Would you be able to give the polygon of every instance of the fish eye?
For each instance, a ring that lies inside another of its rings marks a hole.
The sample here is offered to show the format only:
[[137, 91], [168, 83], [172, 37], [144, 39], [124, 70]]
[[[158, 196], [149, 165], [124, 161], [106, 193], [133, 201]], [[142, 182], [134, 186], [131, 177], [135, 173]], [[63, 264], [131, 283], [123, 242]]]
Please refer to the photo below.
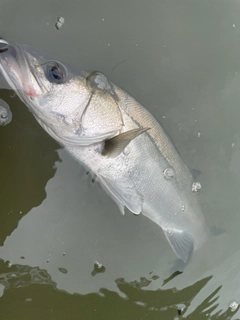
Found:
[[66, 71], [65, 67], [61, 64], [57, 62], [52, 62], [48, 64], [46, 68], [46, 76], [49, 82], [58, 84], [62, 84], [66, 82]]

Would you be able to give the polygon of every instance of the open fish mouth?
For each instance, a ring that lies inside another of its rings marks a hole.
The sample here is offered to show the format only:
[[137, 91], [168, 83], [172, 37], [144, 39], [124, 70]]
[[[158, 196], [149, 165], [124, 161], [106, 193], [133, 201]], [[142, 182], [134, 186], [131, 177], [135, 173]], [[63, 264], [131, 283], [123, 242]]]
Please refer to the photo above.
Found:
[[39, 78], [34, 71], [34, 70], [29, 61], [28, 54], [24, 47], [19, 45], [13, 46], [4, 40], [0, 38], [0, 69], [5, 78], [12, 89], [16, 91], [21, 95], [21, 93], [31, 98], [35, 97], [42, 92], [43, 86]]

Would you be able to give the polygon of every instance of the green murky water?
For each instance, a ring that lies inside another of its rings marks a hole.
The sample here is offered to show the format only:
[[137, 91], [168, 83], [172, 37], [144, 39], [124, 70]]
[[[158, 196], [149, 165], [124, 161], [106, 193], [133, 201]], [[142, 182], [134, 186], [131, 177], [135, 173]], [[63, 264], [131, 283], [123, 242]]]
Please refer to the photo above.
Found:
[[[240, 319], [238, 307], [234, 312], [229, 306], [233, 303], [240, 304], [239, 194], [240, 184], [240, 40], [240, 5], [238, 1], [205, 0], [95, 1], [52, 1], [0, 0], [0, 18], [1, 36], [10, 42], [25, 43], [79, 68], [90, 70], [100, 70], [144, 105], [159, 119], [175, 143], [187, 165], [202, 171], [199, 180], [203, 186], [199, 196], [208, 225], [224, 230], [220, 235], [211, 237], [205, 246], [194, 255], [182, 274], [173, 273], [176, 259], [159, 227], [143, 216], [138, 217], [128, 214], [121, 216], [117, 207], [98, 185], [92, 182], [86, 171], [67, 154], [43, 130], [11, 90], [7, 90], [5, 81], [0, 77], [0, 98], [9, 103], [13, 116], [12, 122], [0, 130], [0, 319], [146, 319]], [[54, 27], [59, 16], [65, 17], [65, 22], [59, 31]]]

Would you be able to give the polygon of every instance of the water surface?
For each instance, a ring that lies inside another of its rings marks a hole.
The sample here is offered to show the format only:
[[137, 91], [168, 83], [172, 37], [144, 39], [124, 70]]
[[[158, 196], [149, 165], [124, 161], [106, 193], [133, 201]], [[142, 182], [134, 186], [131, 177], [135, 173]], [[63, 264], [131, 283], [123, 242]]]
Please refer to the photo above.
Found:
[[[208, 225], [223, 231], [217, 236], [212, 236], [204, 247], [196, 253], [182, 274], [175, 274], [171, 277], [176, 262], [176, 258], [159, 227], [143, 216], [136, 217], [129, 213], [122, 217], [115, 204], [96, 183], [92, 183], [85, 170], [51, 139], [43, 130], [12, 91], [8, 90], [4, 79], [0, 78], [0, 98], [7, 102], [12, 112], [13, 118], [10, 124], [0, 128], [0, 297], [0, 314], [2, 319], [80, 319], [160, 319], [186, 318], [203, 319], [239, 319], [240, 313], [229, 308], [232, 302], [240, 303], [240, 254], [239, 245], [240, 129], [239, 125], [240, 77], [240, 5], [238, 1], [207, 0], [125, 1], [31, 1], [2, 1], [0, 3], [0, 17], [1, 35], [9, 42], [25, 43], [74, 66], [79, 69], [100, 70], [114, 82], [127, 91], [151, 111], [163, 125], [173, 140], [187, 165], [202, 171], [199, 177], [202, 187], [199, 198]], [[56, 20], [62, 16], [66, 20], [60, 31], [55, 28]]]

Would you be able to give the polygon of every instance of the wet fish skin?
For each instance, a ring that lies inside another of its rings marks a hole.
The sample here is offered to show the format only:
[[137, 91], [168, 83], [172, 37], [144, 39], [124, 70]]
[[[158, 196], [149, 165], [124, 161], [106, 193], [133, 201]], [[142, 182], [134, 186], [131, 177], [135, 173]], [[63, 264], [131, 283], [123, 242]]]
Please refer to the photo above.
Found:
[[[198, 195], [192, 193], [191, 188], [193, 180], [191, 173], [184, 163], [160, 124], [146, 109], [127, 93], [112, 83], [103, 75], [99, 72], [88, 73], [84, 71], [77, 73], [73, 69], [46, 57], [25, 46], [13, 46], [4, 44], [4, 50], [0, 50], [0, 68], [1, 72], [12, 89], [16, 91], [21, 100], [26, 104], [42, 127], [56, 140], [61, 144], [80, 162], [90, 170], [106, 191], [117, 204], [123, 215], [125, 206], [135, 214], [143, 214], [161, 227], [175, 254], [185, 262], [189, 259], [193, 251], [199, 248], [207, 238], [207, 230], [204, 218], [198, 202]], [[111, 141], [111, 156], [107, 156], [106, 146]], [[170, 176], [164, 175], [168, 169], [172, 172]], [[133, 132], [140, 132], [134, 136]], [[123, 144], [122, 136], [126, 140]]]

